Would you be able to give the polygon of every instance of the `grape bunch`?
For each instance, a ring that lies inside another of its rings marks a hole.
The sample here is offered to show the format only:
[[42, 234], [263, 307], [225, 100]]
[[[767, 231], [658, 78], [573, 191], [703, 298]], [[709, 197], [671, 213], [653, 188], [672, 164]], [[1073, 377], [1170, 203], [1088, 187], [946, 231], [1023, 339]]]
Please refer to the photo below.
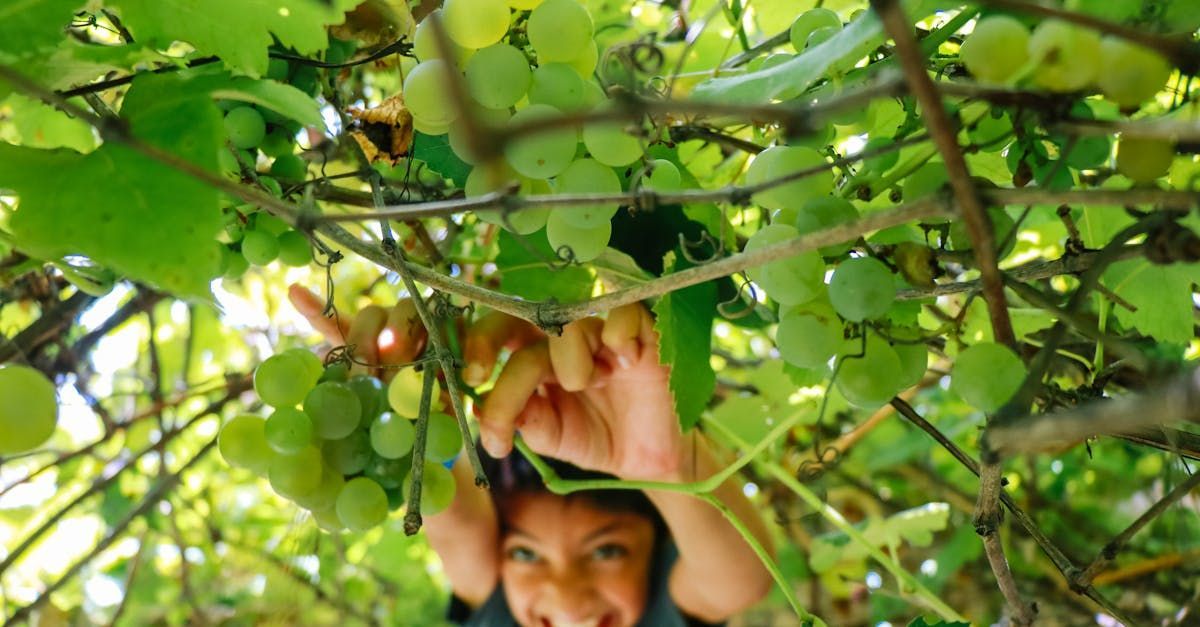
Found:
[[[414, 52], [419, 62], [407, 72], [402, 90], [415, 130], [431, 135], [445, 134], [454, 153], [473, 167], [465, 182], [467, 198], [514, 187], [524, 194], [614, 194], [634, 186], [668, 192], [682, 188], [680, 169], [668, 160], [647, 159], [636, 128], [633, 133], [617, 122], [589, 123], [580, 127], [561, 125], [511, 138], [503, 145], [502, 158], [486, 159], [477, 154], [463, 124], [456, 124], [460, 108], [451, 101], [448, 73], [457, 73], [470, 100], [468, 107], [473, 119], [486, 127], [504, 128], [607, 106], [607, 96], [593, 77], [600, 55], [593, 37], [593, 19], [585, 6], [573, 0], [449, 0], [437, 12], [453, 45], [445, 59], [428, 17], [417, 26], [414, 36]], [[478, 218], [526, 236], [542, 231], [553, 250], [580, 263], [595, 259], [607, 248], [618, 203], [611, 202], [557, 209], [533, 208], [501, 215], [499, 211], [478, 211]], [[633, 175], [625, 182], [619, 172], [626, 170]]]
[[[351, 375], [347, 366], [337, 361], [325, 367], [315, 355], [305, 349], [290, 349], [267, 358], [254, 372], [254, 388], [260, 399], [273, 409], [265, 416], [245, 414], [234, 417], [221, 428], [217, 445], [226, 462], [266, 478], [275, 492], [308, 510], [323, 529], [332, 532], [343, 530], [366, 531], [383, 523], [391, 512], [402, 506], [409, 491], [416, 418], [418, 414], [423, 375], [410, 368], [399, 371], [387, 385], [372, 375]], [[421, 511], [432, 515], [450, 506], [456, 485], [447, 465], [456, 457], [463, 443], [455, 418], [431, 409], [428, 421], [422, 483]]]

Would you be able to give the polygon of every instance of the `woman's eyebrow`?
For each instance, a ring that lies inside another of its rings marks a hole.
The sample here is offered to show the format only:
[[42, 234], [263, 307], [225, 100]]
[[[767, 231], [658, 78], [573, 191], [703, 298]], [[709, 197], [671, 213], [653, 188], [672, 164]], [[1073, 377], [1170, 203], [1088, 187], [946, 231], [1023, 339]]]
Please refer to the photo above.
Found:
[[603, 526], [591, 532], [584, 538], [583, 543], [585, 544], [605, 535], [619, 530], [624, 526], [621, 521], [614, 521]]

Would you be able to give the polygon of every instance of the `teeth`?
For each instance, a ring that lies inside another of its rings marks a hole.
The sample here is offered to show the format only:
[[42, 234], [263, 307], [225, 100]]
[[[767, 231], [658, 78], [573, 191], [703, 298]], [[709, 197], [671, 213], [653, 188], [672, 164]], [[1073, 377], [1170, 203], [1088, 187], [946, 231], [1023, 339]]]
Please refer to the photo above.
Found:
[[573, 622], [557, 621], [553, 622], [553, 627], [596, 627], [600, 624], [601, 618], [597, 617], [590, 620]]

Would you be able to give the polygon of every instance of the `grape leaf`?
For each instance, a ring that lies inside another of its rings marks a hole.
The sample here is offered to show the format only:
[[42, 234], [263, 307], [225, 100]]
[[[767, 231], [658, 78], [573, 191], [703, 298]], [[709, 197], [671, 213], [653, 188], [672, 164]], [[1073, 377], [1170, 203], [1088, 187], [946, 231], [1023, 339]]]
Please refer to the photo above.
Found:
[[[670, 367], [669, 386], [675, 401], [675, 409], [684, 430], [696, 425], [713, 392], [716, 378], [709, 359], [711, 351], [711, 334], [717, 294], [716, 283], [705, 282], [666, 294], [652, 307], [656, 316], [655, 328], [659, 335], [659, 362]], [[674, 254], [668, 254], [665, 268], [668, 273], [675, 267]]]
[[[871, 545], [894, 547], [905, 541], [914, 546], [928, 546], [932, 541], [933, 533], [946, 528], [949, 518], [949, 504], [936, 502], [897, 513], [884, 519], [871, 519], [862, 530], [862, 534]], [[810, 566], [817, 572], [826, 572], [839, 562], [866, 558], [868, 548], [852, 541], [845, 533], [840, 531], [815, 537], [810, 552]]]
[[320, 111], [320, 105], [308, 94], [292, 86], [272, 80], [230, 76], [226, 71], [215, 71], [206, 67], [196, 74], [197, 78], [192, 83], [192, 89], [209, 92], [214, 98], [236, 100], [264, 107], [305, 125], [318, 126], [324, 125]]
[[343, 12], [359, 4], [362, 0], [334, 0], [330, 2], [305, 0], [109, 0], [109, 6], [117, 9], [124, 24], [138, 41], [148, 42], [164, 47], [175, 41], [188, 42], [201, 54], [219, 56], [228, 68], [254, 76], [264, 75], [268, 66], [268, 48], [272, 43], [272, 34], [283, 45], [292, 48], [302, 55], [310, 55], [328, 47], [328, 36], [324, 26], [341, 23], [344, 19]]
[[[137, 44], [114, 46], [87, 45], [74, 40], [65, 40], [53, 51], [22, 60], [21, 69], [25, 76], [53, 89], [62, 89], [83, 84], [114, 70], [127, 70], [171, 59]], [[7, 83], [0, 81], [0, 98], [11, 91]]]
[[500, 287], [503, 292], [536, 301], [555, 299], [561, 302], [574, 302], [588, 298], [592, 292], [593, 275], [590, 269], [575, 265], [557, 270], [550, 269], [546, 261], [556, 258], [542, 230], [525, 237], [525, 243], [533, 248], [536, 253], [530, 251], [511, 233], [502, 230], [498, 239], [499, 251], [495, 261], [500, 278]]
[[91, 126], [79, 119], [70, 117], [64, 113], [39, 101], [17, 94], [13, 94], [4, 102], [11, 108], [13, 125], [20, 137], [20, 143], [26, 147], [47, 148], [67, 147], [82, 152], [90, 152], [95, 146], [96, 141]]
[[1113, 307], [1113, 311], [1120, 322], [1160, 341], [1178, 344], [1186, 344], [1193, 339], [1193, 315], [1192, 284], [1200, 280], [1200, 264], [1177, 264], [1166, 266], [1156, 265], [1140, 258], [1116, 263], [1105, 272], [1102, 280], [1105, 285], [1137, 308], [1135, 312], [1120, 306]]
[[75, 10], [84, 4], [84, 0], [10, 0], [0, 5], [0, 59], [21, 58], [51, 46], [64, 37], [64, 32]]
[[415, 131], [412, 150], [413, 157], [422, 161], [433, 171], [445, 178], [453, 181], [455, 185], [461, 187], [465, 185], [466, 178], [472, 169], [470, 165], [462, 161], [454, 152], [450, 146], [447, 134], [433, 136]]
[[[209, 280], [216, 274], [220, 254], [214, 238], [223, 226], [217, 190], [115, 142], [86, 155], [63, 149], [43, 150], [0, 144], [0, 186], [15, 190], [21, 201], [9, 224], [21, 249], [35, 258], [53, 259], [73, 254], [83, 254], [135, 280], [146, 282], [178, 295], [207, 297]], [[135, 136], [214, 172], [223, 131], [219, 111], [206, 92], [194, 90], [182, 76], [150, 75], [137, 79], [125, 97], [122, 114]]]
[[[745, 74], [711, 79], [697, 85], [693, 93], [696, 98], [731, 103], [765, 103], [778, 98], [794, 97], [820, 79], [833, 68], [859, 60], [884, 41], [883, 27], [874, 10], [870, 9], [825, 42], [808, 49], [794, 58], [769, 68]], [[926, 17], [940, 4], [940, 0], [907, 0], [903, 3], [910, 18]]]

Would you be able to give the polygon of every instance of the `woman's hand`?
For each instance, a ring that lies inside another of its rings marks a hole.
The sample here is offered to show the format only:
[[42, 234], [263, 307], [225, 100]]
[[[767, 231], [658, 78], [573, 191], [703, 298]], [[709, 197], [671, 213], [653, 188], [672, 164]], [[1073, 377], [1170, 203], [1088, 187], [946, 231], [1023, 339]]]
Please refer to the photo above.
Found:
[[[474, 387], [488, 381], [502, 349], [512, 351], [494, 386], [477, 410], [483, 447], [495, 458], [509, 454], [517, 430], [535, 452], [579, 466], [629, 479], [677, 480], [684, 446], [667, 381], [668, 369], [658, 363], [658, 338], [649, 312], [638, 303], [611, 310], [606, 319], [589, 318], [566, 324], [561, 335], [547, 337], [530, 324], [497, 311], [486, 314], [465, 330], [463, 380]], [[402, 301], [389, 311], [375, 305], [362, 309], [350, 323], [322, 316], [323, 301], [303, 287], [292, 285], [288, 295], [296, 309], [332, 342], [354, 346], [354, 358], [367, 364], [394, 365], [416, 360], [425, 346], [426, 334], [409, 300]]]

